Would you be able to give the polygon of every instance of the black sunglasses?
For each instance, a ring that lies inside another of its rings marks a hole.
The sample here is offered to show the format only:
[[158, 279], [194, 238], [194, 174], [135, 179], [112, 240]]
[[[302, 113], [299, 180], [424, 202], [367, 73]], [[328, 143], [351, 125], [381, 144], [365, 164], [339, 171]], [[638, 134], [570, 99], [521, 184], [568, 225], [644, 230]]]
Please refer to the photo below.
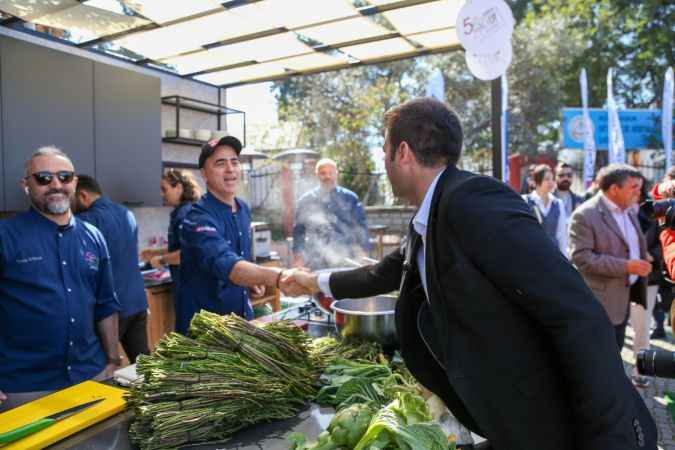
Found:
[[67, 184], [73, 181], [74, 175], [74, 171], [59, 171], [54, 173], [47, 171], [34, 172], [36, 173], [31, 174], [34, 179], [39, 185], [44, 186], [48, 186], [53, 180], [56, 176], [61, 184]]

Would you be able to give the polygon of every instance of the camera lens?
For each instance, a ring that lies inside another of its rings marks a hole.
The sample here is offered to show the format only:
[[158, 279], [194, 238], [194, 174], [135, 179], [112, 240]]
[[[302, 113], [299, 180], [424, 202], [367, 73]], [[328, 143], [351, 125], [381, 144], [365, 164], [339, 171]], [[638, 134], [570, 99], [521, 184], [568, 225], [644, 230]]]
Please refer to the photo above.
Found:
[[637, 369], [640, 374], [648, 376], [653, 376], [667, 378], [675, 378], [675, 354], [667, 351], [657, 350], [641, 350], [637, 356]]

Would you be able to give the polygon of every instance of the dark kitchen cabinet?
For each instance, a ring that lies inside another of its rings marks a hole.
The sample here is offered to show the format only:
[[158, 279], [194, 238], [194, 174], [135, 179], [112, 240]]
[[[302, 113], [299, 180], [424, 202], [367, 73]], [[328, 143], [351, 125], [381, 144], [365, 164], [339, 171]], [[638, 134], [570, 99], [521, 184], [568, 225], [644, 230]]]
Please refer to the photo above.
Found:
[[94, 173], [93, 64], [90, 60], [3, 36], [0, 40], [1, 79], [3, 163], [2, 184], [5, 192], [3, 210], [16, 211], [25, 209], [28, 204], [27, 197], [19, 185], [19, 180], [25, 173], [25, 161], [37, 148], [48, 145], [55, 145], [68, 154], [73, 161], [76, 171], [82, 173]]
[[95, 176], [108, 196], [115, 201], [134, 206], [161, 206], [159, 183], [162, 169], [161, 152], [161, 98], [159, 78], [94, 61], [87, 58], [5, 36], [0, 36], [0, 160], [0, 211], [21, 211], [28, 207], [29, 201], [18, 183], [25, 174], [25, 161], [37, 148], [53, 144], [68, 154], [74, 163], [76, 172]]
[[132, 206], [161, 206], [159, 184], [162, 171], [161, 158], [161, 102], [160, 79], [106, 64], [94, 62], [95, 163], [96, 169], [96, 176], [106, 193], [114, 200]]

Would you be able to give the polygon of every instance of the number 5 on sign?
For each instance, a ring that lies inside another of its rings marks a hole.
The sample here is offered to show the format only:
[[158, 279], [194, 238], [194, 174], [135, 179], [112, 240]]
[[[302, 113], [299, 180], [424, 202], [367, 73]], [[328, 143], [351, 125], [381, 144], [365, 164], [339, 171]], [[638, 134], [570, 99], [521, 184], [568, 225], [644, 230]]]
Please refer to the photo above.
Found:
[[510, 7], [502, 0], [468, 0], [461, 9], [457, 17], [456, 28], [458, 32], [458, 38], [465, 49], [475, 54], [489, 54], [497, 52], [504, 47], [504, 43], [510, 40], [515, 22]]
[[468, 36], [472, 33], [473, 29], [473, 26], [471, 22], [471, 18], [467, 17], [465, 17], [463, 22], [464, 24], [464, 33], [467, 37]]

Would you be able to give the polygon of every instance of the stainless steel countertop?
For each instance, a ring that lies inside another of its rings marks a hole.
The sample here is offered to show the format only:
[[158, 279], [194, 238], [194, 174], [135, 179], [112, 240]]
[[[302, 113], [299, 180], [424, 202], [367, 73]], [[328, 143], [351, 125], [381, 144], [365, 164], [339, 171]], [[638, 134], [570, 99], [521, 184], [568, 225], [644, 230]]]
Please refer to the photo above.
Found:
[[[305, 434], [309, 440], [316, 440], [319, 434], [326, 429], [334, 414], [334, 409], [308, 403], [306, 407], [294, 417], [286, 420], [254, 425], [238, 432], [229, 440], [220, 444], [197, 446], [189, 446], [190, 450], [224, 449], [241, 450], [289, 450], [290, 442], [285, 438], [292, 432], [299, 432]], [[130, 410], [98, 423], [47, 448], [51, 450], [75, 449], [80, 450], [118, 449], [123, 450], [139, 448], [132, 443], [128, 433], [129, 427], [133, 414]], [[307, 334], [317, 337], [326, 335], [334, 331], [334, 325], [329, 323], [319, 323], [313, 322], [308, 324]]]
[[[305, 434], [309, 440], [315, 440], [322, 431], [326, 429], [334, 414], [334, 409], [312, 404], [308, 404], [306, 408], [298, 413], [296, 417], [286, 420], [260, 424], [252, 426], [238, 432], [229, 440], [223, 443], [188, 447], [195, 450], [227, 449], [232, 450], [289, 450], [290, 442], [286, 437], [292, 432], [299, 432]], [[131, 441], [128, 430], [132, 416], [132, 412], [124, 412], [78, 433], [47, 448], [51, 450], [61, 450], [65, 449], [86, 450], [114, 449], [119, 450], [138, 449]]]

